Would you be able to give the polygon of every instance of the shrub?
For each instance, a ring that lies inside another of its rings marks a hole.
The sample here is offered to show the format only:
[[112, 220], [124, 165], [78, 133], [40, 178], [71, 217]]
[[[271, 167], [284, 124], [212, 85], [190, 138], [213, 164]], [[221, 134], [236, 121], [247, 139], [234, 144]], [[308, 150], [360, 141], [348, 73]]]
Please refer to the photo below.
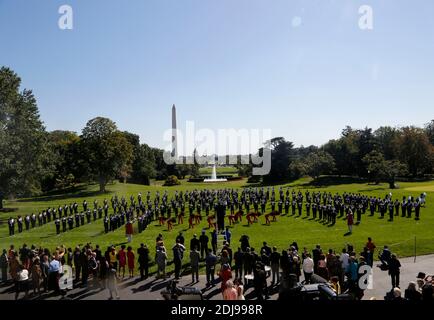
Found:
[[182, 183], [178, 180], [177, 176], [173, 175], [169, 175], [171, 176], [168, 176], [164, 184], [164, 186], [172, 186], [179, 185]]

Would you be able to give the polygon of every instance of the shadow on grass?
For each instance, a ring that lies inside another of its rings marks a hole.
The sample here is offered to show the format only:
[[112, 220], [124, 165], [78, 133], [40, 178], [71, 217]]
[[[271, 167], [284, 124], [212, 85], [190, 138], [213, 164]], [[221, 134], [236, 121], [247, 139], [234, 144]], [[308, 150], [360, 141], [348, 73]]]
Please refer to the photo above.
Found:
[[97, 196], [103, 194], [108, 194], [111, 192], [102, 193], [98, 191], [84, 191], [76, 194], [64, 193], [64, 194], [49, 196], [45, 196], [34, 198], [33, 198], [22, 199], [15, 201], [20, 203], [33, 202], [43, 202], [60, 200], [76, 198], [88, 197], [92, 197]]
[[0, 213], [7, 213], [14, 212], [18, 210], [18, 208], [2, 208], [1, 210], [0, 208]]
[[[90, 197], [107, 194], [113, 193], [109, 189], [104, 192], [100, 192], [99, 190], [95, 191], [89, 191], [88, 188], [97, 185], [95, 184], [85, 184], [87, 185], [82, 185], [65, 189], [60, 190], [56, 190], [44, 193], [40, 196], [29, 198], [15, 200], [20, 203], [33, 202], [40, 202], [60, 200], [74, 198]], [[106, 188], [107, 187], [115, 185], [113, 184], [107, 184]]]
[[307, 183], [303, 184], [303, 186], [318, 187], [324, 187], [328, 186], [344, 184], [365, 183], [367, 182], [367, 180], [363, 178], [348, 176], [321, 176]]

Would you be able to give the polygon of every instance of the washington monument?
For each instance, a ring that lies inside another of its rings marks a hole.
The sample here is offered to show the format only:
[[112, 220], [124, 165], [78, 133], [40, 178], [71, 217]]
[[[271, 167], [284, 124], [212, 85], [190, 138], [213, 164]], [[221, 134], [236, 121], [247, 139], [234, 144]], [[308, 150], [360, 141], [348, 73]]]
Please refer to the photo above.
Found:
[[176, 114], [176, 109], [175, 104], [173, 104], [172, 109], [172, 153], [172, 157], [176, 158], [178, 157], [177, 150], [177, 133]]

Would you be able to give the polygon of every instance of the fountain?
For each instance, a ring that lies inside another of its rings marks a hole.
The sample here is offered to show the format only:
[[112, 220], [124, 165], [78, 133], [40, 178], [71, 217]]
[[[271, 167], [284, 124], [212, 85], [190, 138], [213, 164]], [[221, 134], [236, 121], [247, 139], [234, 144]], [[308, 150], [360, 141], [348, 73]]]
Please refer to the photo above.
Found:
[[222, 182], [227, 181], [227, 179], [221, 178], [217, 178], [216, 168], [216, 164], [214, 161], [212, 171], [211, 178], [207, 179], [204, 179], [204, 182]]

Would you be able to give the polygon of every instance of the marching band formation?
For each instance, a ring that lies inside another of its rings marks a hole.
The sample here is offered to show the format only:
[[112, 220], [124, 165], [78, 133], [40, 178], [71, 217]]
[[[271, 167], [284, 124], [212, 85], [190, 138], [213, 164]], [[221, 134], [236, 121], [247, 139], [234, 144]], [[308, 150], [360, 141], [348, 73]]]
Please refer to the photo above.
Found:
[[244, 215], [249, 225], [258, 220], [259, 216], [264, 215], [266, 224], [270, 224], [270, 216], [274, 222], [277, 216], [290, 214], [301, 217], [304, 210], [306, 217], [334, 225], [337, 219], [352, 214], [357, 224], [361, 223], [362, 215], [369, 211], [371, 217], [376, 213], [380, 213], [381, 218], [388, 216], [390, 221], [399, 216], [411, 218], [413, 214], [416, 220], [420, 220], [420, 211], [426, 200], [426, 193], [422, 193], [419, 197], [405, 196], [400, 200], [392, 197], [391, 193], [387, 194], [384, 198], [353, 193], [334, 194], [324, 191], [297, 191], [281, 187], [276, 191], [274, 187], [263, 188], [229, 189], [209, 189], [186, 191], [175, 191], [171, 197], [166, 189], [161, 195], [158, 190], [153, 197], [149, 190], [144, 198], [140, 192], [136, 198], [131, 194], [129, 203], [123, 195], [120, 200], [116, 194], [110, 199], [111, 207], [105, 198], [101, 206], [95, 199], [92, 210], [85, 199], [82, 204], [82, 209], [79, 213], [79, 206], [76, 202], [72, 204], [44, 210], [37, 215], [33, 213], [24, 217], [8, 218], [9, 236], [15, 235], [15, 224], [19, 233], [54, 221], [57, 234], [85, 225], [97, 220], [103, 219], [105, 233], [118, 229], [128, 222], [136, 221], [139, 233], [145, 230], [151, 221], [159, 221], [160, 225], [167, 225], [168, 230], [172, 229], [174, 223], [182, 224], [187, 210], [190, 229], [201, 221], [204, 212], [210, 228], [217, 227], [221, 231], [224, 227], [224, 218], [228, 218], [230, 224], [240, 221]]

